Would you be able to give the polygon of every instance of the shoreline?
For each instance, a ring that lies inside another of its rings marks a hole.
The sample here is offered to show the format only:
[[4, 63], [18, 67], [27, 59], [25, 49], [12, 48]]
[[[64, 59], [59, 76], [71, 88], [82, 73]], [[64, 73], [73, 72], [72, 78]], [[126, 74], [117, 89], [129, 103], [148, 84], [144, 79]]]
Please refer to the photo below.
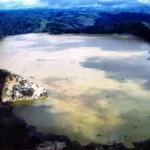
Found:
[[[0, 113], [1, 111], [0, 118], [2, 119], [0, 122], [0, 126], [2, 126], [3, 119], [6, 120], [10, 120], [6, 124], [1, 132], [0, 139], [5, 138], [4, 136], [10, 132], [12, 133], [15, 132], [15, 135], [11, 134], [8, 136], [10, 136], [9, 140], [5, 141], [4, 140], [2, 144], [0, 141], [0, 149], [27, 149], [40, 150], [44, 150], [49, 147], [49, 150], [52, 145], [52, 147], [57, 143], [63, 143], [65, 146], [61, 149], [57, 149], [58, 147], [54, 150], [103, 150], [149, 150], [150, 148], [150, 139], [149, 139], [145, 141], [137, 142], [133, 142], [133, 144], [134, 148], [128, 148], [124, 145], [122, 143], [106, 144], [94, 143], [90, 143], [86, 145], [82, 145], [78, 142], [70, 140], [67, 136], [63, 135], [59, 135], [48, 133], [50, 134], [44, 134], [41, 132], [36, 131], [36, 127], [35, 127], [31, 125], [27, 125], [25, 121], [20, 118], [16, 117], [13, 112], [13, 110], [12, 103], [2, 103], [4, 104], [0, 104]], [[37, 148], [40, 147], [46, 142], [50, 143], [44, 147], [40, 149]], [[23, 138], [18, 138], [18, 136]]]

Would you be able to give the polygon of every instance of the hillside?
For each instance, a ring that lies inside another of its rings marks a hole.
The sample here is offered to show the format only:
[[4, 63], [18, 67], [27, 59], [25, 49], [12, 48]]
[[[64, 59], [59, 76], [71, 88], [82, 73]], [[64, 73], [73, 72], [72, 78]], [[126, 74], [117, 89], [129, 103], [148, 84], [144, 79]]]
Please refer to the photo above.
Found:
[[86, 9], [77, 10], [67, 9], [63, 10], [59, 9], [26, 9], [22, 10], [0, 10], [0, 32], [1, 38], [9, 35], [13, 35], [29, 33], [40, 33], [45, 32], [51, 34], [74, 33], [79, 33], [102, 34], [112, 34], [116, 33], [121, 34], [132, 34], [140, 37], [146, 40], [150, 41], [150, 31], [149, 27], [150, 21], [150, 14], [125, 12], [123, 13], [119, 13], [115, 14], [103, 12], [99, 10], [91, 9], [87, 11]]

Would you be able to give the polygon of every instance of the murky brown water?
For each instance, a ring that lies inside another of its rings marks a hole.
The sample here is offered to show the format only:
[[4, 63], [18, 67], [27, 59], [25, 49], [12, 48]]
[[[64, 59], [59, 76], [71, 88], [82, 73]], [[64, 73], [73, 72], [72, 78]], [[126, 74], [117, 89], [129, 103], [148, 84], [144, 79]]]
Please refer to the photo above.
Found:
[[17, 105], [14, 112], [19, 116], [24, 118], [28, 123], [36, 126], [39, 131], [68, 135], [72, 139], [84, 144], [91, 142], [111, 143], [115, 141], [122, 142], [130, 147], [132, 141], [143, 140], [150, 138], [150, 62], [148, 59], [148, 52], [150, 49], [149, 45], [132, 37], [115, 35], [111, 36], [102, 36], [96, 35], [90, 36], [84, 35], [80, 36], [74, 35], [61, 35], [30, 34], [26, 35], [14, 36], [7, 38], [0, 42], [0, 68], [8, 69], [45, 86], [51, 94], [47, 100], [39, 100], [32, 104], [28, 105]]

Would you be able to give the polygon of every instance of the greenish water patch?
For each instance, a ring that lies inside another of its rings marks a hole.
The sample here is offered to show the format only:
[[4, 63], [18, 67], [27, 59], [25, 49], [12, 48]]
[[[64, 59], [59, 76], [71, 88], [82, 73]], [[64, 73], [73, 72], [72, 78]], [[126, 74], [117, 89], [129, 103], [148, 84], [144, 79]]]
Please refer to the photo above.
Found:
[[17, 107], [18, 106], [23, 106], [30, 105], [35, 103], [34, 100], [19, 100], [21, 101], [16, 101], [12, 104], [15, 104], [13, 105]]
[[13, 105], [16, 107], [26, 106], [36, 104], [38, 102], [43, 101], [48, 99], [46, 98], [40, 98], [40, 99], [26, 100], [20, 100], [13, 102]]

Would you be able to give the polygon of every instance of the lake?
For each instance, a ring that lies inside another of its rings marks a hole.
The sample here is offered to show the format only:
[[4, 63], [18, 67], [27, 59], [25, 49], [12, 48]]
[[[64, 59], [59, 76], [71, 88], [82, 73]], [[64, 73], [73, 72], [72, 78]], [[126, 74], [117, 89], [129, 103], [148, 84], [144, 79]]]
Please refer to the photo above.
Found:
[[23, 76], [31, 81], [38, 83], [47, 88], [49, 95], [48, 99], [33, 101], [28, 103], [24, 102], [18, 103], [14, 103], [15, 107], [14, 111], [16, 115], [24, 119], [29, 124], [36, 126], [38, 131], [45, 133], [49, 133], [62, 134], [66, 135], [70, 138], [84, 144], [91, 142], [110, 143], [117, 142], [121, 142], [130, 147], [132, 147], [132, 141], [138, 141], [150, 138], [150, 60], [148, 60], [149, 56], [150, 45], [134, 37], [126, 35], [118, 36], [120, 35], [59, 35], [37, 34], [28, 34], [24, 35], [10, 36], [0, 42], [0, 69], [7, 69]]

